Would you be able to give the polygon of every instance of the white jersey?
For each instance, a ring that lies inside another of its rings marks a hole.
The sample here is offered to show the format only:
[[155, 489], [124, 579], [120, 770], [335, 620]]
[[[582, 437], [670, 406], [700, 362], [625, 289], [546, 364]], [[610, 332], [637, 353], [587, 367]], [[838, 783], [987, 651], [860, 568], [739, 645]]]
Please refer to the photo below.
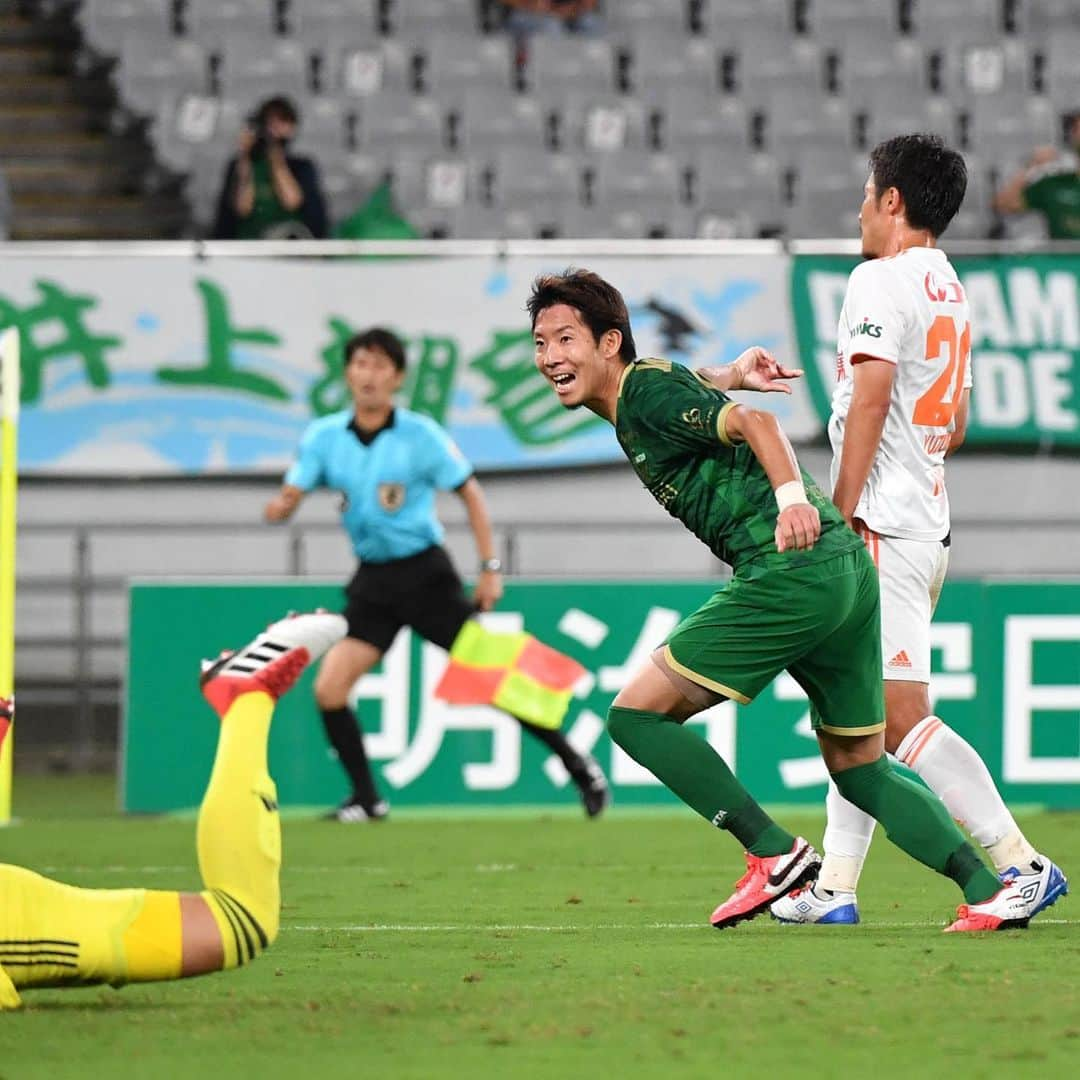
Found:
[[895, 256], [867, 261], [851, 272], [838, 327], [837, 381], [828, 430], [833, 453], [831, 477], [834, 490], [838, 478], [845, 428], [853, 393], [853, 358], [865, 355], [896, 365], [890, 405], [877, 454], [854, 514], [879, 534], [915, 540], [943, 540], [950, 528], [948, 500], [944, 482], [944, 460], [963, 389], [971, 386], [969, 309], [962, 286], [943, 251], [936, 248], [910, 248]]

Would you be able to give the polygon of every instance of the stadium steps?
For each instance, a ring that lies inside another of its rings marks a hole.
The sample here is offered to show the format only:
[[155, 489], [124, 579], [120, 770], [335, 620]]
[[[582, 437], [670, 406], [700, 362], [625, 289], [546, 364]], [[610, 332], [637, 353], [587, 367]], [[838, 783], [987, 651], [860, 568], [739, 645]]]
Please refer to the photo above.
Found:
[[178, 183], [156, 165], [142, 129], [117, 123], [113, 111], [116, 100], [104, 68], [86, 62], [80, 51], [80, 39], [69, 8], [54, 16], [26, 13], [24, 6], [0, 0], [0, 163], [11, 187], [13, 208], [10, 232], [12, 239], [98, 240], [182, 236], [187, 225], [187, 209], [178, 193]]

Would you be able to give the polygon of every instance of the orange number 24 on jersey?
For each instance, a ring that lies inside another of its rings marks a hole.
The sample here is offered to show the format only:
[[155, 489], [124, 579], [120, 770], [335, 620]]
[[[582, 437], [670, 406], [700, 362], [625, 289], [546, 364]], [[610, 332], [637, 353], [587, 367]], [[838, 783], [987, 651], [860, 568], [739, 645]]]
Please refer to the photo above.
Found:
[[917, 401], [912, 418], [913, 424], [934, 427], [947, 427], [952, 421], [959, 406], [965, 374], [969, 360], [971, 340], [970, 324], [966, 323], [958, 340], [955, 319], [948, 315], [938, 315], [929, 329], [926, 344], [926, 360], [932, 361], [941, 359], [944, 351], [946, 363], [941, 374]]

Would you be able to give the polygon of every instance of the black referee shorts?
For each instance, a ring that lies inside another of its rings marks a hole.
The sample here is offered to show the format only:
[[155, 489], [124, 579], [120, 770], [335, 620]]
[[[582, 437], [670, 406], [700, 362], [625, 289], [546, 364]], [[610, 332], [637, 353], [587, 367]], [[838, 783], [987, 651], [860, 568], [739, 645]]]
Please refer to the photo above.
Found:
[[434, 546], [414, 556], [385, 563], [361, 564], [345, 589], [347, 602], [344, 614], [348, 623], [348, 636], [369, 643], [382, 651], [388, 649], [400, 629], [408, 625], [427, 640], [448, 649], [467, 619], [474, 615], [474, 608], [448, 555], [442, 547]]

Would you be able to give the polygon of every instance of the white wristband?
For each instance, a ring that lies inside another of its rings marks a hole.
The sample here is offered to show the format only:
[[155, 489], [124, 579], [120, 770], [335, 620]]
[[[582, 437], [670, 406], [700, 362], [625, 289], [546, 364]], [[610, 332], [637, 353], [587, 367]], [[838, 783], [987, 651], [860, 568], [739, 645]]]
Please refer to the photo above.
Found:
[[809, 504], [803, 484], [799, 479], [784, 483], [774, 490], [774, 494], [780, 513], [792, 505]]

